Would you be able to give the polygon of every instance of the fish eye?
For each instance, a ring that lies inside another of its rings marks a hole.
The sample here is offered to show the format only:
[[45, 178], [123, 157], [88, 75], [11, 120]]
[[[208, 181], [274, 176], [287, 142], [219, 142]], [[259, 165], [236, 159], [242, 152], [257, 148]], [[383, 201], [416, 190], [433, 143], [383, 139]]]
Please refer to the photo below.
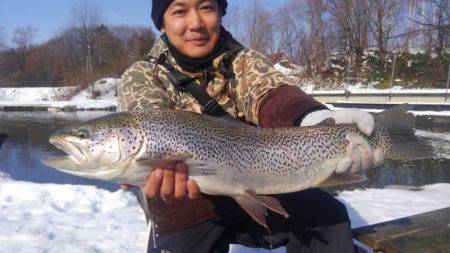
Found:
[[82, 139], [89, 137], [89, 131], [87, 129], [81, 128], [75, 128], [72, 130], [72, 134], [76, 137]]

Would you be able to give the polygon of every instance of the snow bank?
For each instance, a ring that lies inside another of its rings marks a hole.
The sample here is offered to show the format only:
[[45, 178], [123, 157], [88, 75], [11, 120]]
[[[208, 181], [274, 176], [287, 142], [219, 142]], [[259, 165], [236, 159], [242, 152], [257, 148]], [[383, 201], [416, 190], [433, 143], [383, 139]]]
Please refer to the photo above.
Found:
[[[0, 88], [0, 107], [12, 106], [21, 107], [25, 106], [32, 107], [87, 110], [104, 109], [113, 109], [117, 107], [117, 93], [116, 88], [120, 81], [118, 78], [105, 78], [99, 80], [80, 92], [69, 100], [66, 99], [75, 91], [76, 87], [71, 87], [49, 88], [45, 87], [37, 88]], [[347, 89], [326, 91], [315, 89], [316, 85], [314, 80], [301, 80], [296, 77], [304, 70], [300, 67], [296, 66], [292, 68], [288, 68], [276, 63], [275, 67], [281, 72], [297, 80], [299, 85], [307, 94], [314, 95], [330, 95], [359, 94], [386, 95], [390, 93], [394, 95], [412, 95], [416, 96], [426, 94], [432, 94], [440, 96], [444, 96], [448, 92], [444, 89], [429, 89], [431, 90], [422, 89], [406, 90], [401, 87], [393, 87], [392, 91], [388, 89], [384, 90], [365, 88], [360, 83], [355, 85], [345, 84]], [[434, 115], [427, 112], [417, 112], [423, 115]], [[437, 115], [442, 115], [440, 111]]]
[[[116, 90], [117, 86], [121, 79], [115, 78], [105, 78], [97, 81], [91, 85], [86, 89], [82, 91], [72, 98], [72, 101], [76, 101], [81, 102], [92, 100], [114, 100], [117, 98], [117, 94]], [[96, 94], [98, 95], [96, 98]]]
[[35, 87], [33, 88], [0, 88], [0, 101], [37, 101], [62, 100], [67, 99], [70, 95], [74, 93], [77, 87]]
[[80, 92], [69, 100], [67, 98], [76, 91], [76, 87], [71, 87], [49, 88], [44, 87], [36, 88], [0, 88], [0, 106], [14, 106], [18, 107], [22, 106], [51, 108], [56, 108], [65, 109], [69, 108], [81, 110], [106, 109], [113, 109], [117, 107], [117, 95], [116, 88], [121, 79], [115, 78], [105, 78], [99, 80]]
[[[124, 191], [111, 192], [89, 186], [42, 184], [14, 181], [4, 174], [0, 174], [0, 237], [0, 252], [143, 252], [145, 245], [145, 237], [146, 227], [144, 216], [132, 194]], [[337, 198], [347, 206], [354, 227], [359, 227], [430, 211], [450, 206], [450, 184], [425, 185], [421, 191], [413, 191], [389, 189], [375, 189], [344, 191]], [[233, 245], [231, 252], [242, 253], [269, 252], [264, 250], [250, 249], [239, 246]], [[284, 252], [283, 248], [272, 252]]]

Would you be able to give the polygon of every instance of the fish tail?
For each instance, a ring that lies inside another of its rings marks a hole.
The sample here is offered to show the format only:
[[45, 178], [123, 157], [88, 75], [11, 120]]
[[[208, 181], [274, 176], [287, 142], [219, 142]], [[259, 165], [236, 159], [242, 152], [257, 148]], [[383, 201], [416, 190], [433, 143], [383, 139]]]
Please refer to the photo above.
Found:
[[392, 134], [394, 133], [398, 135], [414, 135], [415, 131], [414, 130], [416, 120], [413, 114], [406, 112], [414, 108], [414, 106], [409, 104], [403, 104], [398, 106], [397, 106], [374, 115], [375, 129], [381, 129], [385, 132]]
[[434, 154], [433, 149], [430, 143], [424, 139], [415, 136], [415, 131], [414, 129], [416, 120], [413, 114], [406, 112], [414, 108], [414, 106], [409, 104], [403, 104], [384, 111], [374, 116], [375, 124], [375, 128], [382, 132], [384, 134], [390, 136], [391, 142], [385, 154], [385, 158], [393, 160], [400, 160], [407, 161], [423, 159], [433, 157]]

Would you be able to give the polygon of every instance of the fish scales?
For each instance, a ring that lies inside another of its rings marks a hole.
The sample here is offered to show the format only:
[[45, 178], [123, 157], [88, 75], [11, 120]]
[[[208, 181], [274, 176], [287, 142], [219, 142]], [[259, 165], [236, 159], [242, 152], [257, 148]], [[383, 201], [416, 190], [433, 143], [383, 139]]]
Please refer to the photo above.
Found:
[[[243, 188], [255, 189], [256, 193], [263, 194], [273, 194], [284, 192], [295, 191], [311, 187], [332, 173], [337, 163], [345, 154], [345, 136], [349, 131], [357, 132], [357, 128], [352, 125], [345, 127], [326, 127], [300, 130], [296, 128], [288, 128], [270, 129], [251, 127], [199, 115], [183, 112], [149, 111], [145, 112], [135, 112], [130, 115], [143, 130], [147, 140], [147, 151], [152, 154], [157, 154], [161, 159], [165, 156], [174, 157], [180, 157], [185, 153], [193, 155], [188, 163], [203, 164], [203, 168], [207, 168], [210, 173], [202, 173], [202, 168], [191, 168], [189, 172], [191, 177], [198, 183], [203, 192], [213, 194], [239, 194]], [[331, 158], [330, 171], [317, 171], [310, 169], [314, 164]], [[318, 136], [318, 132], [325, 133]], [[316, 180], [307, 180], [312, 177]], [[319, 174], [325, 175], [320, 178]]]

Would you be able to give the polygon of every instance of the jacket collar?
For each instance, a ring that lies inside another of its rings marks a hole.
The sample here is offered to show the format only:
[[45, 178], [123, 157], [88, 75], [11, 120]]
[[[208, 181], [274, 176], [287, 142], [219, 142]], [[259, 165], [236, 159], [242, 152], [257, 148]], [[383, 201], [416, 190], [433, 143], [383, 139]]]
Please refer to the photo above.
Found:
[[[196, 73], [191, 73], [181, 68], [177, 63], [174, 57], [170, 53], [167, 45], [162, 38], [162, 36], [160, 36], [156, 43], [150, 51], [147, 56], [153, 58], [159, 59], [163, 55], [165, 55], [167, 63], [171, 65], [178, 70], [192, 76], [202, 75], [202, 72]], [[222, 69], [224, 61], [231, 57], [238, 51], [245, 48], [238, 42], [227, 32], [226, 37], [227, 35], [226, 42], [230, 50], [220, 55], [213, 60], [212, 65], [213, 69]]]

